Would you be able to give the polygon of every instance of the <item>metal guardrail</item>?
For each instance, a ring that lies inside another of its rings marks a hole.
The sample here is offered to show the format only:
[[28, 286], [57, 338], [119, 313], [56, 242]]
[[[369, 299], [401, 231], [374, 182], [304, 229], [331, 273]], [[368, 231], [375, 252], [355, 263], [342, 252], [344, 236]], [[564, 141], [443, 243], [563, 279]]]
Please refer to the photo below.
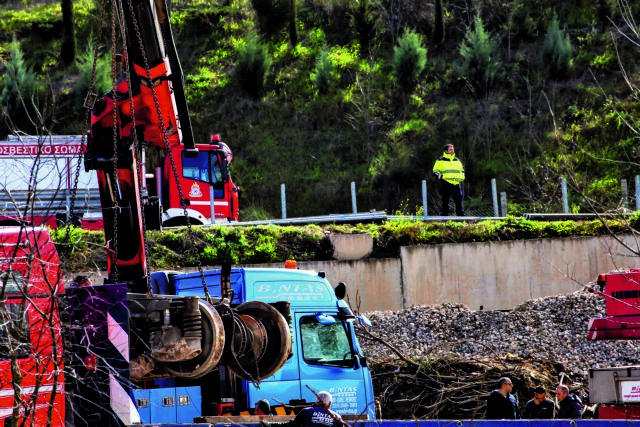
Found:
[[575, 214], [569, 213], [526, 213], [522, 215], [526, 220], [539, 221], [565, 221], [569, 220], [574, 221], [588, 221], [602, 218], [607, 219], [611, 219], [622, 216], [625, 216], [629, 214], [596, 213], [579, 213]]
[[381, 222], [396, 220], [413, 220], [418, 221], [441, 222], [453, 221], [460, 222], [476, 222], [488, 220], [504, 220], [504, 217], [468, 216], [426, 216], [428, 217], [418, 216], [388, 215], [383, 211], [373, 211], [373, 212], [350, 214], [334, 214], [323, 216], [304, 217], [240, 222], [224, 224], [235, 226], [246, 226], [267, 225], [271, 224], [278, 225], [303, 225], [307, 224], [358, 223]]
[[350, 214], [332, 214], [323, 216], [319, 216], [292, 218], [275, 219], [271, 220], [250, 221], [229, 223], [226, 225], [239, 226], [246, 226], [267, 225], [271, 224], [278, 225], [294, 225], [317, 224], [346, 223], [378, 222], [382, 222], [388, 219], [388, 215], [383, 211], [373, 211], [373, 212]]
[[[70, 192], [66, 190], [39, 190], [35, 196], [32, 194], [28, 211], [30, 215], [38, 216], [43, 215], [51, 215], [60, 212], [66, 212], [70, 203]], [[28, 190], [10, 191], [0, 191], [0, 215], [7, 216], [15, 216], [24, 212], [30, 193]], [[99, 189], [78, 189], [74, 206], [74, 212], [79, 213], [102, 214], [99, 193]]]
[[[305, 217], [240, 222], [232, 223], [224, 223], [224, 225], [239, 226], [276, 225], [332, 224], [380, 222], [399, 220], [434, 222], [469, 222], [492, 221], [503, 221], [507, 217], [487, 216], [429, 216], [425, 217], [420, 215], [388, 215], [383, 211], [374, 211], [374, 212], [351, 214], [335, 214], [323, 216]], [[534, 221], [564, 221], [568, 220], [577, 221], [588, 221], [600, 218], [612, 219], [621, 216], [609, 213], [595, 213], [573, 214], [549, 213], [524, 213], [521, 218]]]

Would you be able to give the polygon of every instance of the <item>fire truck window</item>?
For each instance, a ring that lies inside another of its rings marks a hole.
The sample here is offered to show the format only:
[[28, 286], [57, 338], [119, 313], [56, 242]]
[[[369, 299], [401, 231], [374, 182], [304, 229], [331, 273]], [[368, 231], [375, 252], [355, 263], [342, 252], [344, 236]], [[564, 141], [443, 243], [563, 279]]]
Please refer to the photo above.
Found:
[[212, 182], [215, 183], [222, 181], [222, 173], [219, 160], [217, 153], [212, 153], [211, 157], [212, 171], [213, 171]]
[[28, 317], [24, 300], [17, 300], [13, 302], [10, 300], [4, 304], [0, 303], [0, 359], [8, 359], [12, 354], [19, 358], [24, 358], [29, 356], [30, 352], [30, 341]]
[[197, 156], [198, 157], [192, 158], [186, 157], [183, 152], [182, 156], [183, 168], [182, 173], [184, 178], [194, 179], [198, 181], [209, 182], [209, 160], [207, 152], [200, 151]]
[[308, 363], [313, 364], [341, 366], [352, 366], [353, 361], [349, 358], [345, 361], [345, 355], [351, 354], [351, 350], [346, 330], [342, 322], [336, 322], [335, 324], [327, 325], [320, 324], [314, 317], [303, 317], [300, 324], [303, 358]]
[[0, 286], [4, 286], [5, 293], [8, 294], [19, 293], [23, 290], [26, 290], [25, 286], [25, 282], [23, 277], [21, 273], [17, 271], [2, 271], [0, 274]]

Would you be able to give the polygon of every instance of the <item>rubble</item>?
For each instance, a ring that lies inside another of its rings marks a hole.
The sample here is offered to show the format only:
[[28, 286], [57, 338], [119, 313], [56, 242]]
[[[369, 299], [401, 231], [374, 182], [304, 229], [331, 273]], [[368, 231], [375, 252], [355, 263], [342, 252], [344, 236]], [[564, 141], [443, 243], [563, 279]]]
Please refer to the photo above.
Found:
[[[568, 374], [586, 376], [589, 368], [631, 365], [640, 363], [640, 341], [587, 341], [587, 329], [590, 318], [605, 316], [605, 304], [602, 298], [585, 291], [580, 291], [573, 294], [547, 297], [528, 301], [510, 311], [472, 311], [462, 304], [445, 304], [433, 306], [414, 306], [398, 312], [380, 311], [365, 313], [373, 325], [371, 332], [375, 335], [382, 337], [408, 357], [437, 357], [454, 355], [466, 359], [491, 359], [503, 357], [508, 354], [526, 358], [548, 359], [563, 364]], [[387, 357], [393, 354], [389, 348], [380, 343], [361, 339], [365, 354], [374, 357]]]
[[[482, 418], [484, 411], [483, 397], [495, 386], [496, 379], [504, 375], [513, 377], [521, 407], [532, 395], [533, 386], [542, 385], [552, 390], [561, 379], [578, 395], [588, 402], [587, 377], [589, 368], [633, 365], [640, 364], [640, 341], [587, 341], [587, 329], [590, 318], [605, 316], [605, 304], [602, 298], [583, 290], [572, 294], [547, 297], [528, 301], [510, 311], [471, 311], [463, 304], [444, 304], [432, 306], [414, 306], [401, 311], [380, 311], [364, 313], [371, 321], [370, 336], [363, 331], [359, 332], [361, 346], [370, 360], [377, 396], [386, 414], [406, 418]], [[459, 390], [462, 383], [466, 391], [462, 396], [448, 396], [446, 405], [439, 402], [447, 389]], [[424, 374], [425, 367], [438, 371], [432, 376]], [[402, 355], [395, 353], [385, 342], [396, 348]], [[444, 378], [451, 378], [453, 388]], [[427, 388], [437, 394], [426, 393]]]

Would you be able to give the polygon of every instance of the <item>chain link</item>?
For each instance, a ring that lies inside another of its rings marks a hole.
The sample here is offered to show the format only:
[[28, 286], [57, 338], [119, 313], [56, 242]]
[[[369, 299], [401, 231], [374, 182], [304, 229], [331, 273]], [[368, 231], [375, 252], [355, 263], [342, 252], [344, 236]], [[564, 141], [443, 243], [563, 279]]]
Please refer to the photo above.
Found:
[[[86, 130], [89, 129], [89, 119], [93, 105], [84, 105], [85, 111], [83, 126], [84, 131], [81, 137], [81, 144], [78, 156], [78, 161], [76, 167], [74, 182], [71, 192], [70, 207], [69, 211], [70, 217], [67, 222], [66, 229], [66, 235], [65, 240], [69, 242], [71, 221], [73, 216], [81, 166], [82, 164], [85, 147]], [[90, 82], [87, 94], [87, 99], [94, 97], [93, 91], [95, 84], [97, 69], [98, 49], [96, 48], [94, 52]], [[101, 9], [97, 41], [99, 42], [102, 36], [104, 17], [107, 3], [103, 1]]]
[[[118, 2], [120, 16], [122, 17], [121, 26], [121, 35], [123, 42], [123, 49], [124, 59], [123, 63], [124, 75], [128, 82], [128, 98], [130, 109], [130, 117], [133, 135], [133, 146], [134, 160], [138, 159], [138, 155], [144, 149], [141, 145], [137, 135], [135, 117], [135, 112], [131, 82], [129, 70], [127, 35], [125, 30], [124, 13], [122, 2]], [[148, 259], [149, 255], [149, 249], [148, 240], [146, 234], [147, 228], [144, 208], [142, 205], [140, 211], [143, 233], [143, 242], [146, 259], [144, 261], [144, 274], [148, 296], [153, 295], [153, 290], [151, 284]], [[142, 174], [142, 163], [136, 160], [136, 170], [138, 182], [138, 196], [141, 201], [143, 200], [143, 190], [141, 185], [143, 177]]]
[[113, 181], [112, 186], [114, 205], [114, 232], [112, 240], [112, 248], [107, 247], [107, 250], [112, 250], [115, 258], [113, 268], [114, 277], [113, 279], [116, 284], [118, 281], [117, 248], [118, 238], [118, 216], [120, 208], [118, 202], [118, 195], [117, 186], [119, 185], [118, 170], [117, 139], [118, 134], [117, 107], [117, 96], [116, 91], [117, 85], [116, 64], [117, 66], [116, 45], [116, 0], [112, 0], [111, 19], [112, 63], [111, 71], [112, 75], [112, 93], [113, 107], [112, 111], [113, 119]]
[[[141, 52], [150, 89], [151, 89], [159, 122], [159, 127], [163, 137], [163, 142], [170, 160], [174, 179], [176, 183], [178, 192], [180, 199], [180, 203], [183, 210], [188, 230], [188, 234], [192, 239], [194, 236], [182, 188], [177, 171], [175, 160], [172, 153], [163, 117], [158, 98], [152, 78], [148, 61], [142, 40], [142, 38], [135, 15], [131, 0], [127, 0], [128, 5], [132, 21], [136, 34], [137, 39]], [[205, 278], [199, 253], [196, 251], [197, 266], [199, 271], [207, 303], [212, 303], [211, 298]]]

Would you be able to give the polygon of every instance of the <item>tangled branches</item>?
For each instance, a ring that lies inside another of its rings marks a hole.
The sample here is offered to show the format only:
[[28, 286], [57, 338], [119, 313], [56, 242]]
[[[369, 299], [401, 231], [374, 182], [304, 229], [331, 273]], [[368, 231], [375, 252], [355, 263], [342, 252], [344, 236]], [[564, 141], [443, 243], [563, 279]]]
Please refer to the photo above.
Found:
[[[382, 417], [389, 419], [481, 419], [485, 417], [486, 399], [491, 390], [495, 389], [499, 378], [503, 376], [511, 377], [521, 411], [533, 394], [533, 388], [540, 385], [550, 390], [555, 388], [564, 369], [562, 365], [543, 359], [524, 359], [508, 355], [507, 357], [489, 360], [465, 360], [451, 356], [437, 359], [430, 358], [418, 360], [418, 366], [396, 359], [375, 360], [370, 364], [373, 374], [374, 387], [382, 410]], [[573, 392], [583, 397], [586, 393], [582, 383], [574, 379], [568, 378], [564, 381], [570, 386]]]

